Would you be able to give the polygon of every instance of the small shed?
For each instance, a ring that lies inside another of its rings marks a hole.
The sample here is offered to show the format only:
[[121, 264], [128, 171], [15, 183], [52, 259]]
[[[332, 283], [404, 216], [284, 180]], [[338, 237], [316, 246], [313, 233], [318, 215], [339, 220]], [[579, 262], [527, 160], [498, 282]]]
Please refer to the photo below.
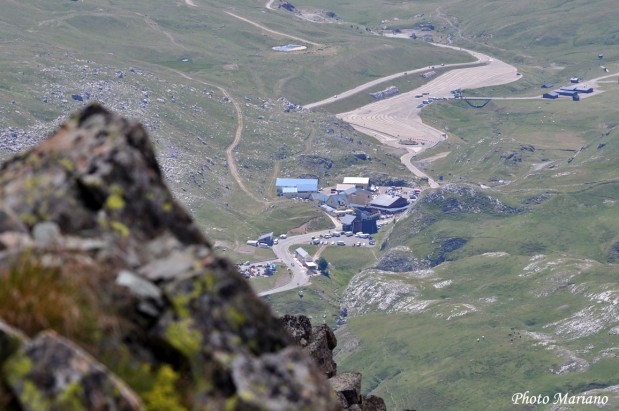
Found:
[[546, 92], [548, 93], [544, 93], [542, 97], [548, 99], [557, 99], [559, 96], [559, 94], [555, 92]]
[[571, 83], [576, 84], [580, 82], [580, 79], [577, 77], [572, 77], [570, 80]]
[[541, 85], [541, 88], [548, 89], [552, 88], [554, 85], [550, 83], [546, 83]]
[[295, 250], [295, 254], [298, 260], [304, 263], [310, 262], [314, 261], [307, 251], [300, 247]]

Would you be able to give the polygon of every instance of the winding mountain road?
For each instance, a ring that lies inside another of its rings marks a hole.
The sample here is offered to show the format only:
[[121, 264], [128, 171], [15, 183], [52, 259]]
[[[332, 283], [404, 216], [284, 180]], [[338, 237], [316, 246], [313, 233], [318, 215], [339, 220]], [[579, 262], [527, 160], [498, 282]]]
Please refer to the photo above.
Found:
[[[399, 144], [400, 139], [417, 141], [426, 148], [433, 146], [444, 139], [444, 132], [424, 124], [419, 115], [421, 108], [417, 108], [421, 101], [429, 97], [440, 98], [453, 98], [451, 91], [457, 89], [473, 89], [510, 83], [519, 79], [516, 68], [502, 61], [481, 53], [450, 46], [436, 44], [435, 46], [455, 49], [464, 51], [476, 58], [478, 65], [470, 67], [453, 69], [437, 77], [426, 84], [412, 91], [370, 104], [349, 112], [336, 115], [360, 131], [375, 135], [382, 143], [416, 152], [421, 150], [419, 146], [413, 149], [408, 146]], [[426, 93], [423, 98], [414, 97]]]

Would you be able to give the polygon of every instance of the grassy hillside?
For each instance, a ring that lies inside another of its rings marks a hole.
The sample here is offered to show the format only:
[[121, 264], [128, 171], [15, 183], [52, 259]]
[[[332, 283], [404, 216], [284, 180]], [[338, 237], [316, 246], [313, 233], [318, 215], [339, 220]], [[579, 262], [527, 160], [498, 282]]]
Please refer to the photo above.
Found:
[[[307, 103], [383, 75], [441, 61], [466, 61], [471, 57], [454, 51], [439, 50], [422, 43], [385, 44], [384, 39], [346, 25], [317, 25], [293, 19], [284, 13], [268, 11], [259, 3], [243, 1], [228, 3], [197, 1], [198, 7], [166, 1], [135, 1], [125, 5], [114, 2], [66, 2], [60, 5], [38, 0], [7, 3], [3, 8], [0, 87], [1, 159], [31, 145], [53, 130], [68, 114], [95, 100], [129, 117], [140, 119], [154, 138], [162, 166], [176, 195], [195, 215], [210, 238], [224, 242], [233, 256], [246, 239], [266, 230], [287, 231], [315, 219], [321, 214], [307, 205], [295, 205], [295, 213], [279, 213], [291, 205], [274, 197], [274, 178], [313, 175], [321, 178], [321, 186], [340, 182], [344, 175], [388, 174], [403, 180], [410, 177], [393, 150], [383, 150], [374, 140], [359, 134], [329, 114], [285, 113], [279, 98], [284, 96], [294, 103]], [[238, 128], [242, 138], [233, 152], [242, 181], [253, 197], [242, 191], [231, 176], [225, 150], [233, 141]], [[276, 53], [271, 46], [296, 42], [291, 36], [317, 43], [301, 53]], [[362, 161], [354, 156], [360, 152], [370, 156], [370, 161]]]

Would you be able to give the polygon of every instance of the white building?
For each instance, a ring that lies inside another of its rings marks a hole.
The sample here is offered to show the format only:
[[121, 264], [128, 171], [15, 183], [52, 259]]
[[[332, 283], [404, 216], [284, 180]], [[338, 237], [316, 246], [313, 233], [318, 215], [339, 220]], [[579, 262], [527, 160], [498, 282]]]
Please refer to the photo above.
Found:
[[343, 180], [343, 184], [348, 184], [353, 185], [357, 188], [365, 189], [369, 189], [369, 177], [345, 177]]

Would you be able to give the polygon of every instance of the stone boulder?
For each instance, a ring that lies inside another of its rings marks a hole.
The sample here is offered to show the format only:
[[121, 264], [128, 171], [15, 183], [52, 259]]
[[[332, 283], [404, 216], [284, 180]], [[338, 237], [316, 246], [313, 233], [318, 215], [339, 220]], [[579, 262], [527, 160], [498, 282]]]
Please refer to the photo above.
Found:
[[39, 411], [43, 410], [58, 411], [70, 409], [82, 409], [96, 411], [130, 411], [143, 409], [141, 401], [128, 387], [109, 372], [95, 360], [74, 344], [52, 332], [44, 332], [36, 338], [24, 344], [2, 367], [3, 374], [7, 376], [6, 381], [18, 399], [24, 411]]
[[345, 410], [355, 405], [361, 405], [362, 400], [361, 397], [361, 383], [362, 377], [360, 373], [354, 372], [345, 372], [333, 377], [329, 381], [331, 386], [336, 393], [341, 406]]
[[298, 316], [285, 315], [280, 320], [289, 336], [308, 353], [314, 360], [324, 374], [329, 378], [335, 376], [337, 372], [337, 365], [333, 359], [333, 350], [337, 345], [337, 340], [333, 332], [328, 326], [324, 325], [313, 327], [307, 317], [302, 315]]
[[[0, 250], [0, 280], [9, 273], [14, 276], [41, 276], [25, 285], [48, 284], [48, 288], [36, 288], [41, 301], [37, 301], [26, 287], [20, 296], [31, 299], [33, 312], [7, 316], [20, 308], [0, 304], [0, 317], [13, 319], [12, 327], [27, 329], [32, 341], [17, 349], [1, 350], [7, 358], [0, 376], [0, 386], [9, 386], [21, 409], [76, 409], [64, 407], [66, 400], [87, 409], [139, 409], [140, 399], [146, 406], [165, 402], [169, 409], [250, 410], [337, 410], [339, 406], [324, 374], [306, 352], [296, 346], [267, 305], [258, 298], [229, 261], [217, 256], [187, 212], [175, 200], [165, 184], [147, 133], [137, 122], [121, 118], [94, 104], [69, 119], [56, 133], [31, 150], [13, 158], [0, 166]], [[13, 333], [0, 332], [0, 341], [16, 341]], [[63, 305], [53, 303], [49, 296], [51, 292]], [[119, 381], [124, 379], [135, 394]], [[325, 344], [329, 346], [330, 336], [324, 336]], [[58, 333], [45, 330], [52, 326]]]

